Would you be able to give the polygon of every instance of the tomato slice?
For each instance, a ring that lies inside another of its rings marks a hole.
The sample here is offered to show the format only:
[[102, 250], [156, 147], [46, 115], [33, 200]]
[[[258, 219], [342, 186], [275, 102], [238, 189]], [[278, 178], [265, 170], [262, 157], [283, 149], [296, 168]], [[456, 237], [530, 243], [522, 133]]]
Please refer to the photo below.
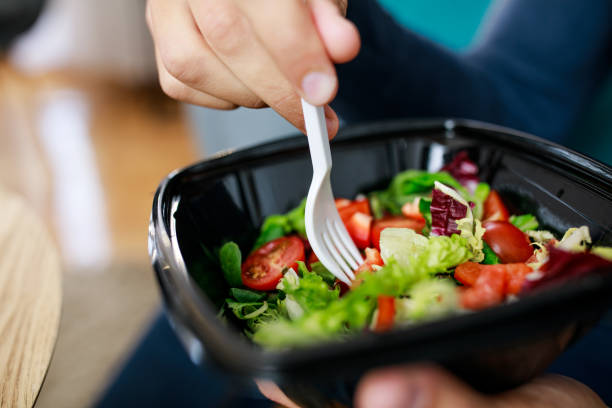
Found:
[[375, 327], [375, 331], [380, 332], [388, 331], [393, 327], [395, 314], [395, 299], [393, 296], [389, 296], [379, 295], [377, 299], [378, 307], [378, 314]]
[[473, 310], [480, 310], [500, 304], [505, 298], [505, 289], [506, 283], [505, 272], [501, 265], [488, 265], [488, 268], [483, 268], [473, 287], [469, 287], [461, 292], [460, 300], [462, 307]]
[[375, 265], [382, 266], [385, 264], [384, 263], [381, 256], [379, 251], [377, 249], [373, 248], [366, 248], [365, 251], [366, 258], [364, 263], [368, 263], [370, 265]]
[[505, 286], [504, 294], [518, 294], [521, 290], [526, 277], [532, 270], [529, 266], [524, 263], [517, 263], [490, 265], [485, 265], [472, 262], [466, 262], [456, 267], [454, 274], [455, 279], [456, 279], [466, 286], [477, 286], [479, 277], [484, 271], [492, 269], [500, 270], [504, 272]]
[[482, 270], [484, 265], [478, 263], [472, 262], [466, 262], [455, 267], [454, 278], [460, 282], [464, 285], [469, 286], [473, 286], [476, 282]]
[[365, 248], [365, 256], [366, 258], [363, 264], [362, 263], [356, 271], [355, 270], [355, 275], [357, 275], [361, 272], [366, 271], [373, 271], [373, 265], [381, 266], [385, 265], [379, 251], [374, 248]]
[[282, 276], [283, 270], [290, 267], [297, 271], [297, 261], [304, 261], [305, 257], [304, 245], [301, 239], [296, 236], [285, 236], [267, 243], [249, 255], [242, 265], [242, 280], [244, 285], [252, 289], [265, 291], [275, 289]]
[[402, 213], [405, 217], [414, 219], [419, 220], [424, 220], [423, 216], [420, 212], [418, 201], [414, 201], [416, 202], [407, 202], [403, 205], [401, 209]]
[[502, 263], [523, 263], [529, 259], [534, 252], [534, 248], [530, 244], [528, 236], [515, 226], [509, 222], [503, 221], [487, 221], [482, 225], [486, 229], [483, 239], [499, 257]]
[[505, 264], [506, 270], [506, 278], [507, 280], [506, 293], [515, 295], [521, 292], [524, 283], [527, 275], [532, 272], [532, 269], [527, 265], [523, 263], [515, 263], [511, 264]]
[[483, 220], [488, 221], [509, 221], [509, 213], [501, 198], [500, 194], [495, 190], [491, 190], [485, 201], [483, 205]]
[[360, 249], [364, 249], [370, 246], [370, 235], [372, 220], [372, 216], [359, 212], [355, 212], [345, 224], [348, 232], [355, 244]]
[[414, 230], [419, 233], [420, 233], [425, 226], [425, 220], [423, 219], [418, 220], [416, 219], [406, 218], [402, 216], [389, 216], [374, 221], [371, 231], [371, 243], [380, 251], [380, 235], [383, 229], [391, 227], [394, 228], [409, 228]]
[[347, 204], [342, 201], [339, 205], [337, 200], [336, 205], [340, 216], [345, 225], [355, 213], [359, 212], [367, 215], [371, 215], [370, 207], [368, 199], [364, 198], [365, 199], [355, 200]]
[[351, 204], [352, 201], [348, 199], [344, 198], [336, 198], [335, 201], [336, 208], [339, 210], [342, 208], [346, 207]]

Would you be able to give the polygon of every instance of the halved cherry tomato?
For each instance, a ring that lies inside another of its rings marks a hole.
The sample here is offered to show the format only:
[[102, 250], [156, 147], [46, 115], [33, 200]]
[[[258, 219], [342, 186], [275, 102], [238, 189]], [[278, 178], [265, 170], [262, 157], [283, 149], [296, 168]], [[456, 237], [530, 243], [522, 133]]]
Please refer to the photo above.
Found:
[[401, 209], [402, 213], [405, 217], [420, 220], [424, 220], [424, 218], [419, 209], [419, 201], [417, 200], [414, 202], [407, 202], [403, 205]]
[[242, 280], [244, 285], [252, 289], [265, 291], [274, 289], [282, 277], [282, 273], [285, 268], [294, 268], [297, 272], [297, 261], [304, 261], [305, 258], [304, 245], [301, 239], [296, 236], [285, 236], [269, 242], [250, 254], [242, 265]]
[[478, 310], [494, 306], [501, 303], [505, 297], [505, 289], [506, 281], [504, 269], [499, 267], [501, 265], [488, 265], [489, 267], [482, 270], [475, 283], [474, 286], [464, 289], [461, 293], [460, 301], [462, 306], [467, 309]]
[[502, 221], [509, 221], [509, 213], [501, 198], [500, 194], [495, 190], [491, 190], [489, 194], [485, 200], [483, 206], [483, 220], [488, 221], [493, 221], [497, 220]]
[[390, 330], [393, 326], [395, 315], [395, 299], [393, 296], [389, 296], [379, 295], [377, 299], [378, 307], [378, 314], [375, 327], [375, 331], [382, 332]]
[[407, 218], [400, 216], [389, 216], [374, 221], [371, 231], [371, 243], [380, 251], [380, 235], [382, 230], [389, 227], [396, 228], [409, 228], [414, 230], [419, 233], [420, 233], [425, 226], [425, 220], [423, 219], [419, 220]]
[[504, 221], [487, 221], [482, 225], [486, 229], [483, 239], [499, 257], [502, 263], [524, 263], [534, 253], [534, 248], [530, 244], [528, 236], [511, 223]]
[[364, 249], [370, 246], [370, 235], [372, 220], [372, 216], [359, 212], [355, 212], [345, 224], [348, 232], [355, 244], [360, 249]]
[[478, 263], [472, 262], [466, 262], [455, 267], [454, 278], [460, 282], [464, 285], [469, 286], [473, 286], [478, 278], [481, 272], [484, 265]]
[[526, 276], [533, 271], [529, 266], [523, 263], [515, 263], [511, 264], [505, 264], [506, 270], [506, 276], [507, 280], [506, 293], [515, 295], [521, 292]]
[[345, 225], [355, 213], [360, 212], [367, 215], [371, 215], [371, 213], [368, 198], [358, 200], [354, 200], [347, 205], [347, 204], [343, 202], [340, 203], [340, 206], [336, 203], [339, 214], [343, 222]]
[[521, 291], [525, 278], [532, 270], [529, 266], [523, 263], [498, 264], [494, 265], [485, 265], [472, 262], [466, 262], [456, 267], [454, 274], [455, 279], [456, 279], [466, 286], [477, 286], [478, 279], [483, 272], [487, 270], [494, 269], [503, 271], [505, 282], [505, 289], [504, 294], [517, 294]]
[[344, 198], [336, 198], [335, 201], [336, 208], [339, 210], [351, 204], [351, 200]]

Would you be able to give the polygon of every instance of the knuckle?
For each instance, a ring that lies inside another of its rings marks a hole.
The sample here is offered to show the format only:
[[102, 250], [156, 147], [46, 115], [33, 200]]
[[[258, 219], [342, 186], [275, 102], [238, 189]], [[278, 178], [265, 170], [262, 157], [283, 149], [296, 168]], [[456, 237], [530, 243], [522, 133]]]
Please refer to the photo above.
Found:
[[254, 97], [247, 97], [241, 104], [242, 106], [253, 109], [259, 109], [264, 108], [268, 106], [262, 99], [256, 96], [252, 96]]
[[235, 10], [225, 7], [216, 7], [207, 14], [202, 23], [202, 30], [205, 37], [211, 46], [218, 52], [228, 55], [235, 54], [242, 46], [247, 30], [247, 26], [248, 22], [245, 16]]
[[183, 101], [187, 98], [186, 89], [183, 85], [177, 82], [172, 80], [172, 79], [162, 75], [160, 78], [160, 85], [163, 92], [168, 96], [173, 99]]
[[178, 48], [165, 46], [160, 51], [160, 57], [168, 73], [181, 82], [192, 83], [198, 80], [199, 65], [195, 58], [194, 58], [188, 53], [184, 52]]

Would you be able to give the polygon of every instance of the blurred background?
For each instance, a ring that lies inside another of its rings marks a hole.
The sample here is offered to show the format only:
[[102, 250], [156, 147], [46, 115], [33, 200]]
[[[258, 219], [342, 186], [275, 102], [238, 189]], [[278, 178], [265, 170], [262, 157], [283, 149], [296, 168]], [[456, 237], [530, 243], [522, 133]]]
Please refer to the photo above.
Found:
[[[0, 187], [23, 195], [53, 231], [64, 260], [64, 293], [61, 325], [55, 353], [37, 407], [81, 407], [91, 405], [114, 377], [161, 305], [149, 262], [146, 245], [147, 222], [154, 192], [161, 179], [170, 171], [227, 148], [235, 148], [294, 133], [293, 128], [269, 110], [220, 112], [180, 104], [167, 98], [158, 87], [152, 44], [144, 19], [145, 0], [1, 0], [0, 9]], [[458, 51], [472, 43], [491, 0], [454, 1], [437, 0], [402, 2], [387, 0], [383, 3], [405, 25]], [[574, 142], [572, 147], [610, 163], [612, 155], [609, 143], [602, 143], [612, 127], [612, 80], [608, 84], [577, 129], [576, 135], [590, 134], [590, 138]]]

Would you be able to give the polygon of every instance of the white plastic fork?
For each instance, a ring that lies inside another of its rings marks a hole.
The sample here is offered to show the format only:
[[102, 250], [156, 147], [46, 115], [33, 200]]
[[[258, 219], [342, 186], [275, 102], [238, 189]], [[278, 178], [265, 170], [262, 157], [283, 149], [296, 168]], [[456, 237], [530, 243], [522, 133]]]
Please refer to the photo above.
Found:
[[350, 237], [340, 217], [335, 204], [330, 181], [330, 177], [332, 165], [330, 147], [323, 106], [314, 106], [302, 99], [302, 106], [313, 168], [313, 177], [307, 197], [305, 211], [305, 227], [307, 236], [313, 251], [321, 263], [335, 276], [349, 286], [355, 277], [353, 272], [363, 263], [363, 258]]

